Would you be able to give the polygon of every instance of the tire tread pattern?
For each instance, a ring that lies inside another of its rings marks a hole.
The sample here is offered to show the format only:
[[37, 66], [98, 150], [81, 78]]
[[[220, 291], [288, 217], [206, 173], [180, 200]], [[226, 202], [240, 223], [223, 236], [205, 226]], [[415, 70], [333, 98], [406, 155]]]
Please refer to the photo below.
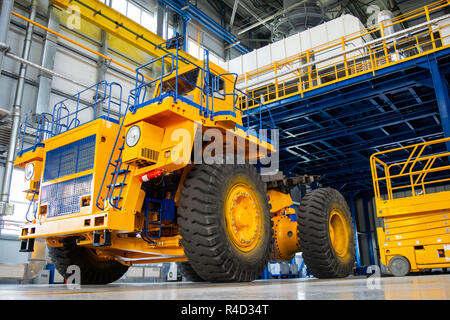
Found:
[[242, 263], [232, 250], [230, 242], [225, 238], [222, 226], [221, 216], [218, 212], [220, 207], [224, 205], [225, 200], [219, 198], [220, 185], [237, 171], [246, 173], [256, 184], [256, 188], [261, 191], [265, 210], [267, 215], [269, 228], [271, 233], [270, 207], [265, 186], [256, 169], [251, 165], [236, 165], [198, 165], [191, 169], [184, 183], [180, 199], [181, 205], [178, 209], [178, 222], [180, 226], [181, 241], [190, 264], [195, 272], [204, 280], [214, 282], [245, 282], [254, 280], [262, 273], [268, 262], [270, 246], [270, 240], [265, 245], [265, 253], [261, 259], [252, 261], [252, 266]]
[[348, 206], [344, 198], [337, 190], [330, 188], [321, 188], [312, 191], [304, 196], [297, 211], [298, 233], [299, 240], [304, 261], [310, 273], [316, 277], [321, 278], [340, 278], [348, 276], [352, 271], [354, 262], [355, 252], [355, 245], [353, 233], [349, 240], [349, 250], [351, 254], [350, 262], [344, 263], [335, 255], [329, 236], [328, 226], [329, 222], [329, 208], [332, 203], [338, 203], [343, 210], [345, 215], [353, 231], [353, 223]]

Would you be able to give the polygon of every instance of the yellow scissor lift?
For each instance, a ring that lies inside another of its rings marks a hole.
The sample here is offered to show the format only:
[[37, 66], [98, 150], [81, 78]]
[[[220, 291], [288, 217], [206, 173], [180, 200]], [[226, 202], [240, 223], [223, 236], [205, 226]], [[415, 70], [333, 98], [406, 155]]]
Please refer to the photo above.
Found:
[[377, 216], [383, 220], [383, 225], [377, 229], [381, 263], [388, 267], [390, 273], [396, 276], [404, 276], [411, 272], [416, 272], [436, 268], [450, 268], [450, 189], [446, 187], [450, 181], [450, 154], [448, 147], [450, 143], [450, 138], [446, 138], [380, 152], [371, 156], [371, 167], [374, 187]]

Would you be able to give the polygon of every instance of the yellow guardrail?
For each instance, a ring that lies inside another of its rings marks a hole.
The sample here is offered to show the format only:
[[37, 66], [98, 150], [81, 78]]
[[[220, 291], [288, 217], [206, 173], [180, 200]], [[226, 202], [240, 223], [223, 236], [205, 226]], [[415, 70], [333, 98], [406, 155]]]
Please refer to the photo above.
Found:
[[[450, 45], [444, 45], [446, 38], [450, 36], [442, 33], [443, 28], [450, 27], [447, 23], [436, 27], [428, 24], [419, 30], [386, 40], [385, 30], [406, 22], [414, 20], [432, 21], [430, 17], [438, 11], [450, 6], [450, 0], [441, 0], [394, 18], [388, 22], [384, 22], [310, 49], [239, 76], [237, 82], [239, 87], [249, 87], [252, 80], [256, 80], [267, 74], [273, 75], [273, 80], [254, 89], [246, 89], [245, 92], [253, 98], [264, 103], [272, 102], [299, 94], [303, 96], [305, 92], [363, 74], [372, 72], [375, 76], [375, 71], [449, 47]], [[330, 62], [322, 61], [315, 63], [320, 55], [328, 52], [333, 52]], [[349, 53], [349, 47], [354, 46], [357, 40], [362, 41], [362, 47], [358, 53]], [[245, 97], [241, 97], [239, 101], [241, 108], [254, 107], [254, 103], [248, 101]], [[364, 44], [369, 37], [375, 39], [380, 38], [379, 42], [370, 41], [370, 43]], [[288, 68], [288, 74], [281, 71]]]
[[[446, 145], [450, 145], [450, 137], [389, 150], [376, 153], [371, 156], [370, 162], [376, 202], [400, 198], [393, 192], [405, 191], [408, 193], [406, 197], [415, 197], [427, 194], [427, 187], [445, 182], [450, 181], [450, 151], [444, 151], [436, 153], [436, 148], [441, 147], [442, 150], [448, 150]], [[391, 159], [400, 158], [405, 159], [405, 153], [408, 153], [407, 160], [389, 162]], [[430, 178], [429, 174], [439, 173]], [[409, 196], [409, 190], [412, 194]], [[384, 157], [384, 161], [380, 159]]]

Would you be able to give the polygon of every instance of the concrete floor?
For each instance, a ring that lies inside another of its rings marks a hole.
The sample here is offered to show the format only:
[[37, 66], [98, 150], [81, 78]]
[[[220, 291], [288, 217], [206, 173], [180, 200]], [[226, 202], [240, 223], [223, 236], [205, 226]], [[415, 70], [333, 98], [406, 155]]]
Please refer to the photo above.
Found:
[[435, 299], [450, 299], [450, 274], [443, 274], [439, 275], [430, 275], [410, 276], [401, 278], [389, 277], [377, 278], [351, 278], [335, 280], [301, 279], [260, 280], [249, 283], [215, 284], [209, 283], [154, 283], [112, 284], [104, 286], [83, 286], [78, 289], [71, 289], [64, 285], [0, 285], [0, 300], [26, 300], [30, 299], [49, 300], [53, 299], [64, 300], [90, 300], [97, 299], [106, 300], [110, 299], [157, 300], [254, 300], [329, 300], [384, 300], [399, 299], [403, 300], [416, 299], [424, 300]]

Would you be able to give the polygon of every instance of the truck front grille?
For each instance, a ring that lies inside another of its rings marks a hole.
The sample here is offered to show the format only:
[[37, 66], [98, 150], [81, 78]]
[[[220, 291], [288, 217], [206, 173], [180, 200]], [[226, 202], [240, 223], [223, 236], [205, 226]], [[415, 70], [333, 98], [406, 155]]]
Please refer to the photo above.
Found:
[[81, 199], [83, 196], [90, 195], [92, 191], [92, 181], [93, 175], [91, 174], [70, 180], [45, 186], [42, 187], [41, 202], [40, 206], [47, 205], [47, 216], [52, 217], [70, 214], [73, 213], [80, 212], [81, 204]]

